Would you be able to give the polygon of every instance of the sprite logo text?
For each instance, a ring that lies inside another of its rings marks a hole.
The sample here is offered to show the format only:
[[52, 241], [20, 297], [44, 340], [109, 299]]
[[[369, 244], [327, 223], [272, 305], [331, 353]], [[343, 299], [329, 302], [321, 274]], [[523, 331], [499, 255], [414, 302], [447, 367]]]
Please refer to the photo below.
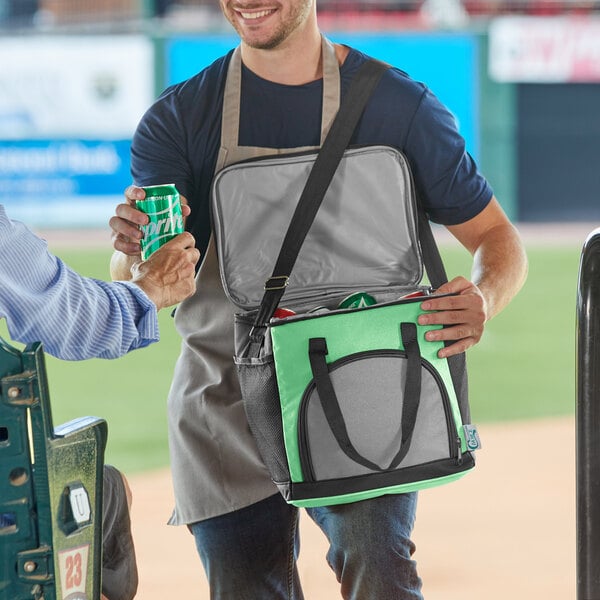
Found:
[[150, 221], [146, 226], [140, 226], [145, 238], [160, 237], [169, 234], [183, 231], [183, 218], [181, 214], [175, 215], [170, 215], [162, 216], [158, 213], [150, 216], [158, 219], [155, 221]]
[[136, 204], [138, 209], [148, 215], [149, 219], [149, 224], [140, 227], [143, 234], [141, 242], [141, 247], [142, 257], [145, 261], [151, 254], [177, 235], [184, 231], [184, 226], [178, 194], [149, 197], [143, 201], [138, 201]]

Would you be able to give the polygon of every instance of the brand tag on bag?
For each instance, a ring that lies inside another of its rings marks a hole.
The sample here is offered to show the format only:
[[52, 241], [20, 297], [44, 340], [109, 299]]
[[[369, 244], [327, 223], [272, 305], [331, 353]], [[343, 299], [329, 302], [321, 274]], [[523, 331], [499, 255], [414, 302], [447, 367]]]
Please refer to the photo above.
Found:
[[481, 449], [482, 445], [478, 434], [476, 426], [469, 424], [463, 426], [463, 431], [464, 431], [467, 448], [469, 451], [473, 451]]

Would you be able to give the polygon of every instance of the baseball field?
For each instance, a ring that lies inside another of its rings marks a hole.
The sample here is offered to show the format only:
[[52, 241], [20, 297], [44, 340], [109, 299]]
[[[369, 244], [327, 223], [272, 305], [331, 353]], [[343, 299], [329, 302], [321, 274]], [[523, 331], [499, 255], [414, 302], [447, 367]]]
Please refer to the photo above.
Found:
[[[415, 534], [418, 561], [427, 600], [492, 600], [510, 597], [555, 600], [575, 598], [575, 436], [574, 432], [576, 300], [579, 261], [582, 245], [594, 226], [549, 226], [522, 227], [530, 262], [530, 274], [524, 289], [505, 311], [489, 323], [483, 341], [469, 352], [470, 395], [473, 420], [479, 426], [483, 444], [475, 471], [455, 484], [422, 492]], [[139, 599], [154, 600], [176, 597], [208, 599], [208, 591], [191, 537], [185, 529], [165, 526], [172, 506], [165, 421], [166, 397], [180, 344], [168, 310], [160, 315], [161, 342], [116, 361], [62, 362], [47, 358], [55, 424], [86, 414], [100, 416], [109, 422], [109, 439], [106, 460], [128, 473], [134, 494], [133, 523], [140, 573]], [[108, 280], [110, 245], [108, 232], [78, 235], [47, 232], [50, 248], [80, 273]], [[307, 600], [328, 600], [339, 597], [336, 581], [325, 564], [326, 540], [308, 519], [303, 519], [301, 567]], [[449, 275], [469, 275], [470, 256], [447, 237], [438, 231]]]

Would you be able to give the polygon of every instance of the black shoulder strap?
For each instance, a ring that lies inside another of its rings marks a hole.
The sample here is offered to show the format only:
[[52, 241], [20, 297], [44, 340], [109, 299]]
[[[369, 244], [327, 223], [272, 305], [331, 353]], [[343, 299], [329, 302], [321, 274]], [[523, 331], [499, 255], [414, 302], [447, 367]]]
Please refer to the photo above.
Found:
[[435, 290], [448, 280], [447, 276], [439, 250], [434, 238], [430, 223], [418, 197], [417, 198], [417, 210], [418, 232], [423, 260], [430, 283]]
[[305, 238], [310, 228], [343, 154], [349, 143], [354, 130], [372, 92], [389, 65], [376, 60], [369, 60], [362, 65], [354, 78], [317, 156], [289, 225], [271, 276], [265, 284], [265, 290], [251, 336], [252, 341], [258, 341], [264, 334], [264, 328], [269, 321], [278, 305], [288, 283], [290, 275]]

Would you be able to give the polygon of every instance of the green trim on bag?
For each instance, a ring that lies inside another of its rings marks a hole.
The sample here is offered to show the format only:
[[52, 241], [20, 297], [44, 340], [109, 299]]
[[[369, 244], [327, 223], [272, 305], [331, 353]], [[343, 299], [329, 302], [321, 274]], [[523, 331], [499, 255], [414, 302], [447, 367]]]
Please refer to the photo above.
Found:
[[400, 494], [423, 490], [435, 487], [453, 482], [461, 478], [473, 468], [449, 475], [426, 480], [380, 488], [372, 489], [358, 492], [327, 497], [314, 498], [303, 500], [287, 500], [287, 503], [300, 508], [308, 508], [349, 503], [373, 498], [388, 494]]
[[[306, 389], [313, 378], [308, 355], [309, 338], [326, 337], [328, 350], [327, 362], [330, 363], [343, 357], [360, 352], [382, 350], [404, 350], [400, 333], [400, 322], [417, 322], [418, 315], [422, 313], [421, 300], [375, 305], [371, 307], [274, 322], [270, 327], [280, 399], [285, 447], [292, 482], [303, 482], [297, 436], [299, 405]], [[436, 367], [445, 385], [463, 452], [466, 448], [459, 407], [447, 361], [437, 357], [437, 352], [443, 347], [443, 343], [426, 341], [424, 336], [427, 331], [440, 328], [440, 326], [417, 326], [417, 335], [422, 357]], [[396, 486], [392, 489], [400, 488], [407, 491], [406, 485], [415, 486], [410, 490], [430, 487], [421, 483]]]

